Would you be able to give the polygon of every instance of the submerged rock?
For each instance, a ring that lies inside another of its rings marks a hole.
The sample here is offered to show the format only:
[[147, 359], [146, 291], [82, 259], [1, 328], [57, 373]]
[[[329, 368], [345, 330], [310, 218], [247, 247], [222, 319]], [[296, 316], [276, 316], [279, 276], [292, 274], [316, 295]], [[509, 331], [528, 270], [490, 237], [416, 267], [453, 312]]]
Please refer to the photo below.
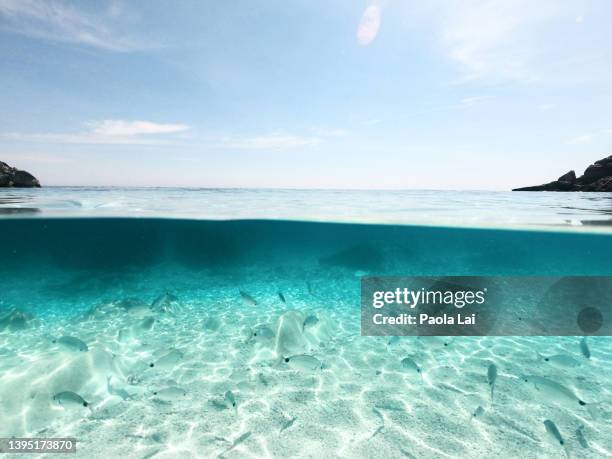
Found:
[[612, 192], [612, 155], [597, 161], [593, 164], [587, 167], [583, 175], [577, 178], [575, 172], [572, 170], [563, 175], [556, 180], [542, 185], [532, 186], [513, 189], [513, 191], [573, 191], [596, 192]]
[[305, 353], [327, 341], [333, 336], [334, 328], [334, 323], [324, 310], [315, 310], [307, 314], [299, 310], [289, 310], [280, 315], [272, 331], [274, 338], [274, 351], [278, 357], [284, 358], [292, 355], [296, 355]]
[[140, 299], [136, 298], [129, 298], [121, 300], [121, 301], [117, 304], [129, 313], [138, 316], [143, 316], [148, 314], [152, 312], [150, 307], [147, 303]]
[[0, 161], [0, 187], [40, 187], [40, 182], [34, 176], [27, 172], [10, 166], [5, 163]]
[[0, 331], [17, 331], [26, 329], [30, 327], [33, 316], [27, 313], [18, 310], [14, 310], [9, 313], [5, 315], [0, 317]]
[[167, 313], [175, 316], [179, 314], [181, 310], [181, 305], [178, 297], [169, 293], [165, 293], [154, 300], [151, 306], [151, 311], [156, 312]]

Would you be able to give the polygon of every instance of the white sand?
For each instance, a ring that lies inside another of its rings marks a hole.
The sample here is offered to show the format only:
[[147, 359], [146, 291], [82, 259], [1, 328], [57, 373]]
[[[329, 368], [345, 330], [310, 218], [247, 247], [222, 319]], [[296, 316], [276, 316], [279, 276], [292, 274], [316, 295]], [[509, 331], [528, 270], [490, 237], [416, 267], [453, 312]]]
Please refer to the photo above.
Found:
[[[163, 312], [154, 313], [136, 305], [129, 312], [117, 302], [133, 295], [133, 291], [121, 284], [113, 292], [116, 302], [101, 303], [96, 313], [87, 318], [42, 315], [26, 331], [0, 331], [0, 436], [72, 436], [79, 440], [77, 457], [566, 457], [563, 448], [545, 432], [544, 419], [553, 420], [566, 441], [571, 457], [612, 457], [612, 338], [590, 338], [591, 360], [580, 355], [579, 338], [403, 338], [388, 347], [388, 338], [360, 337], [357, 279], [343, 270], [309, 273], [254, 270], [190, 273], [174, 271], [175, 280], [182, 279], [180, 286], [173, 291], [182, 300], [176, 317]], [[179, 285], [165, 271], [156, 282], [137, 280], [130, 288], [147, 293], [141, 296], [148, 304], [168, 286]], [[590, 406], [520, 379], [521, 374], [548, 378], [572, 391]], [[284, 362], [283, 357], [304, 354], [314, 356], [324, 367], [318, 369], [302, 369]], [[59, 391], [73, 391], [90, 403], [88, 407], [62, 406], [52, 398]], [[85, 352], [71, 351], [51, 342], [51, 339], [66, 335], [82, 339], [90, 349]], [[492, 361], [499, 371], [492, 404], [486, 371]], [[422, 376], [401, 366], [402, 358], [411, 357], [422, 369]], [[240, 288], [256, 298], [257, 306], [245, 305], [238, 292]], [[582, 425], [588, 448], [580, 445], [575, 431]], [[537, 354], [566, 356], [546, 363]], [[151, 315], [155, 320], [150, 330], [141, 325]], [[237, 407], [227, 402], [226, 392], [232, 391]], [[93, 302], [72, 305], [83, 310], [94, 306]], [[280, 289], [288, 301], [283, 305], [276, 292]], [[317, 316], [304, 329], [303, 324], [308, 315]], [[306, 278], [314, 288], [314, 296], [307, 292]], [[472, 419], [472, 415], [482, 405], [484, 413]], [[349, 291], [350, 301], [341, 296]]]

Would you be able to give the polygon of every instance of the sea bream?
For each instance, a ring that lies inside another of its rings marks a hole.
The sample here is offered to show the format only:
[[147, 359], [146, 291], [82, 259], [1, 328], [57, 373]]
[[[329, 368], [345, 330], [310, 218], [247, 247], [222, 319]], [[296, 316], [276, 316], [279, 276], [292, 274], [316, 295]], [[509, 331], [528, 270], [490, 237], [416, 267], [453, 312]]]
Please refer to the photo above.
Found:
[[63, 336], [53, 341], [53, 342], [62, 348], [69, 351], [76, 352], [86, 352], [89, 350], [87, 344], [81, 340], [75, 337], [69, 336]]
[[258, 303], [253, 296], [242, 290], [239, 290], [239, 293], [243, 301], [246, 305], [253, 306], [257, 305]]

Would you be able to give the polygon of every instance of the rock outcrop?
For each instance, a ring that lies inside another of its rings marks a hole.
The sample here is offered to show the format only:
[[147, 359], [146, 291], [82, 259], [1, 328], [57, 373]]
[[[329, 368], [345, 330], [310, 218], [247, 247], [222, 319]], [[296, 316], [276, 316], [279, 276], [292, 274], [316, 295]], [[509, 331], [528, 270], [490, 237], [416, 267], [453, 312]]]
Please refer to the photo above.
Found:
[[573, 191], [596, 192], [612, 192], [612, 155], [595, 162], [585, 170], [583, 175], [577, 178], [573, 170], [566, 173], [554, 181], [541, 185], [513, 189], [513, 191]]
[[5, 163], [0, 161], [0, 187], [40, 187], [39, 181], [31, 174], [25, 171], [14, 168]]

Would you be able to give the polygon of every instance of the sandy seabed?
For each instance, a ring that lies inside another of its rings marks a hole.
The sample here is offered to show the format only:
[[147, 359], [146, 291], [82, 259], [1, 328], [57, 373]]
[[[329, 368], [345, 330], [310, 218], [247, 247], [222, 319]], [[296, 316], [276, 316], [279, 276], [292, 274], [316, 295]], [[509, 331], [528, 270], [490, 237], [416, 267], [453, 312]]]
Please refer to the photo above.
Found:
[[[127, 285], [121, 282], [97, 296], [76, 296], [49, 307], [49, 311], [30, 311], [23, 316], [5, 316], [0, 325], [0, 437], [75, 437], [78, 441], [76, 457], [96, 458], [277, 457], [371, 457], [446, 458], [455, 457], [588, 458], [612, 456], [612, 338], [589, 338], [590, 359], [581, 352], [579, 337], [392, 338], [360, 336], [359, 278], [333, 269], [313, 273], [257, 269], [221, 272], [189, 272], [164, 267]], [[544, 420], [553, 420], [565, 444], [561, 445], [545, 428]], [[492, 389], [487, 373], [492, 363], [498, 371]], [[414, 361], [420, 372], [402, 360]], [[77, 282], [68, 275], [62, 282]]]

